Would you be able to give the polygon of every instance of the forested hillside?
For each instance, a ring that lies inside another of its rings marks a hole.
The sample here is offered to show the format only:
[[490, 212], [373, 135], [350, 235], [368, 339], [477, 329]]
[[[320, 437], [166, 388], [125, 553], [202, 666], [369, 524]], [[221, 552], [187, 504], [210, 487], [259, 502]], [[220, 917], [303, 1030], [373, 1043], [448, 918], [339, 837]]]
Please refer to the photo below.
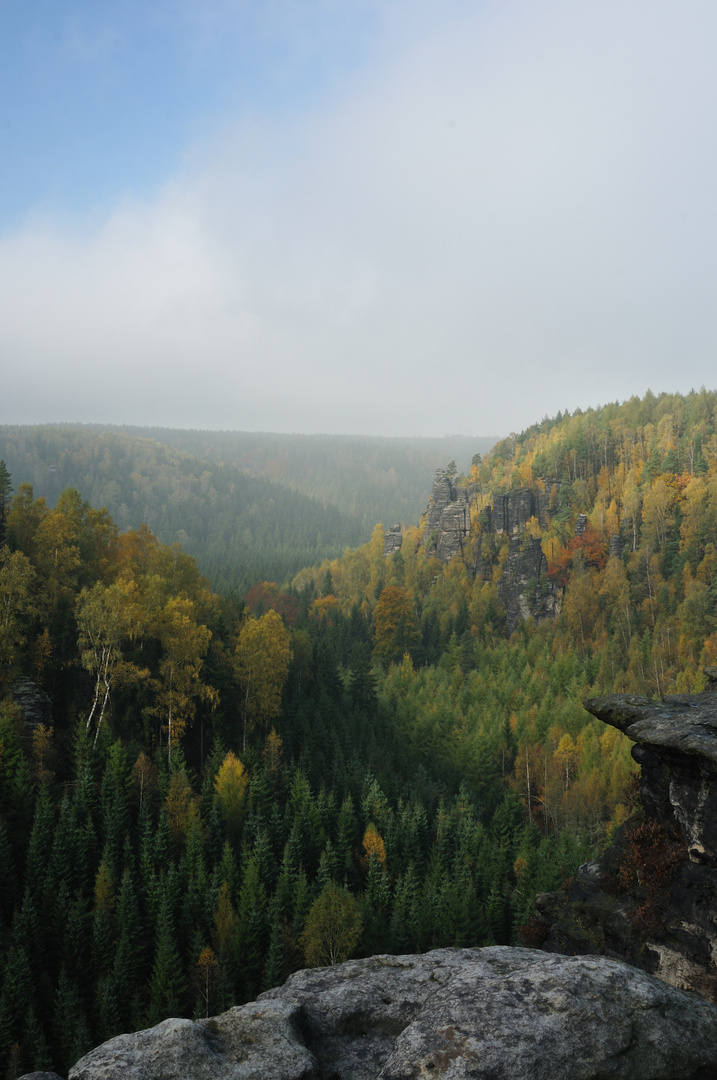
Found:
[[434, 470], [450, 460], [467, 469], [475, 452], [487, 453], [497, 440], [497, 436], [461, 436], [398, 438], [326, 435], [296, 435], [242, 432], [223, 432], [130, 427], [116, 430], [149, 438], [185, 451], [208, 462], [234, 466], [251, 475], [281, 483], [332, 506], [361, 522], [362, 540], [367, 540], [375, 523], [382, 522], [387, 526], [395, 522], [415, 523], [424, 508], [427, 488]]
[[[68, 491], [51, 511], [14, 474], [0, 492], [5, 544], [0, 559], [0, 701], [0, 1053], [14, 1070], [68, 1065], [90, 1046], [116, 1033], [172, 1015], [207, 1015], [281, 981], [294, 968], [352, 955], [534, 940], [530, 923], [534, 893], [558, 887], [632, 811], [630, 743], [581, 709], [585, 696], [615, 689], [658, 694], [703, 687], [702, 666], [716, 663], [717, 394], [704, 391], [683, 397], [663, 395], [551, 419], [505, 441], [450, 484], [464, 496], [468, 523], [456, 557], [441, 557], [440, 537], [425, 523], [405, 529], [400, 550], [386, 557], [381, 526], [364, 546], [298, 573], [291, 587], [256, 581], [242, 605], [212, 592], [191, 558], [141, 529], [120, 533], [110, 517]], [[538, 544], [536, 577], [521, 582], [524, 618], [507, 634], [504, 586], [512, 558]], [[508, 494], [538, 511], [507, 527], [500, 500]], [[37, 686], [33, 722], [18, 704], [32, 693]]]
[[216, 589], [243, 591], [258, 579], [288, 580], [299, 568], [361, 542], [362, 528], [359, 520], [333, 506], [276, 483], [252, 477], [235, 466], [212, 463], [152, 439], [87, 427], [45, 425], [34, 427], [0, 427], [0, 454], [12, 474], [33, 485], [34, 492], [53, 506], [65, 488], [75, 487], [94, 508], [106, 507], [121, 528], [137, 528], [144, 523], [165, 543], [179, 542], [186, 553], [193, 555]]
[[[411, 660], [386, 668], [372, 664], [375, 620], [357, 607], [344, 616], [310, 586], [298, 592], [261, 584], [246, 597], [255, 615], [210, 592], [192, 559], [141, 529], [119, 533], [111, 518], [68, 490], [52, 510], [21, 485], [3, 504], [4, 541], [0, 557], [0, 651], [0, 1052], [11, 1074], [52, 1065], [63, 1070], [84, 1051], [112, 1034], [177, 1014], [205, 1015], [281, 981], [294, 968], [354, 953], [424, 949], [440, 944], [509, 942], [528, 916], [535, 889], [555, 887], [589, 850], [605, 819], [605, 807], [585, 821], [576, 803], [563, 830], [531, 820], [514, 779], [515, 731], [501, 720], [492, 726], [476, 701], [485, 729], [468, 762], [459, 760], [445, 678], [456, 688], [482, 668], [490, 709], [495, 695], [511, 694], [520, 711], [523, 692], [504, 683], [512, 648], [498, 637], [468, 645], [453, 633], [437, 645], [442, 667], [421, 668], [435, 711], [423, 728], [415, 727], [408, 687], [414, 676]], [[562, 667], [556, 700], [575, 731], [581, 724], [578, 699], [587, 681], [581, 659], [569, 656]], [[598, 760], [617, 761], [615, 748], [596, 739]], [[326, 933], [327, 922], [345, 929], [336, 951]], [[534, 707], [545, 695], [537, 680], [529, 694]], [[520, 654], [530, 664], [530, 644]]]

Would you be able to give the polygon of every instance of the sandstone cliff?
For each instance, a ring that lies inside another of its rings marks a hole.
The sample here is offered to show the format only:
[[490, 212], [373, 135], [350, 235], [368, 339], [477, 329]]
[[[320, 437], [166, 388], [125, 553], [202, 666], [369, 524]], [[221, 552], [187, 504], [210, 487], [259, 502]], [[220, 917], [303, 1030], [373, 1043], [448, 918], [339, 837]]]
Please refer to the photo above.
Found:
[[[525, 528], [529, 521], [535, 518], [544, 529], [557, 502], [559, 481], [544, 481], [540, 489], [518, 489], [491, 496], [481, 513], [481, 529], [483, 534], [509, 538], [510, 544], [498, 586], [498, 595], [506, 610], [506, 628], [509, 635], [522, 620], [553, 618], [560, 610], [560, 595], [547, 576], [547, 563], [539, 540], [532, 538]], [[469, 565], [472, 573], [490, 577], [492, 567], [483, 563], [480, 541], [472, 524], [471, 509], [476, 504], [477, 490], [474, 484], [460, 485], [440, 468], [436, 474], [425, 514], [422, 540], [427, 550], [446, 564], [458, 555]], [[384, 553], [388, 557], [401, 547], [400, 526], [394, 526], [385, 534]]]
[[257, 1001], [204, 1021], [170, 1019], [149, 1030], [113, 1039], [81, 1059], [70, 1071], [70, 1080], [361, 1080], [442, 1080], [694, 1080], [707, 1080], [717, 1073], [717, 1008], [626, 965], [600, 957], [556, 957], [531, 949], [496, 948], [439, 950], [420, 956], [381, 956], [296, 974], [282, 987], [261, 995]]
[[635, 742], [631, 755], [641, 765], [640, 788], [644, 817], [631, 820], [619, 830], [613, 844], [598, 860], [580, 867], [568, 893], [543, 894], [536, 901], [547, 931], [545, 949], [574, 954], [600, 953], [624, 959], [677, 987], [692, 990], [717, 1002], [717, 728], [717, 693], [675, 695], [658, 702], [632, 695], [612, 695], [587, 701], [586, 706], [594, 715], [624, 732]]
[[429, 550], [432, 550], [441, 561], [448, 562], [456, 555], [464, 556], [466, 550], [465, 543], [470, 534], [470, 505], [475, 496], [475, 489], [471, 486], [458, 486], [444, 470], [438, 469], [436, 473], [425, 516], [424, 541]]

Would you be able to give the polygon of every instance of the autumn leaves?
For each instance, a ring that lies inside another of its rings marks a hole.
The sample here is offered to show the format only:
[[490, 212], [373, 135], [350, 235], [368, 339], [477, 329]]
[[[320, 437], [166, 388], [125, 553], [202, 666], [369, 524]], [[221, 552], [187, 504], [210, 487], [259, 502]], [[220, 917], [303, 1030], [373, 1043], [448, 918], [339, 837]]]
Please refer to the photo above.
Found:
[[282, 690], [288, 674], [291, 651], [289, 634], [279, 614], [272, 609], [259, 618], [250, 617], [243, 622], [239, 632], [234, 658], [234, 670], [236, 679], [241, 691], [241, 704], [243, 720], [243, 749], [246, 750], [246, 734], [260, 721], [266, 725], [269, 720], [279, 716]]
[[[239, 610], [228, 628], [221, 599], [209, 591], [194, 562], [175, 546], [162, 545], [146, 527], [120, 534], [106, 511], [95, 511], [73, 491], [64, 492], [53, 510], [25, 484], [10, 501], [6, 481], [1, 518], [7, 541], [0, 549], [0, 697], [8, 692], [20, 674], [33, 673], [38, 682], [68, 681], [65, 673], [84, 669], [91, 679], [80, 689], [85, 731], [95, 747], [111, 716], [114, 734], [137, 734], [140, 729], [167, 752], [168, 761], [199, 714], [205, 718], [218, 706], [221, 687], [225, 717], [234, 711], [245, 749], [247, 734], [258, 724], [266, 725], [278, 715], [291, 657], [290, 635], [278, 613], [271, 609], [259, 618]], [[223, 672], [223, 681], [216, 682], [217, 667]]]

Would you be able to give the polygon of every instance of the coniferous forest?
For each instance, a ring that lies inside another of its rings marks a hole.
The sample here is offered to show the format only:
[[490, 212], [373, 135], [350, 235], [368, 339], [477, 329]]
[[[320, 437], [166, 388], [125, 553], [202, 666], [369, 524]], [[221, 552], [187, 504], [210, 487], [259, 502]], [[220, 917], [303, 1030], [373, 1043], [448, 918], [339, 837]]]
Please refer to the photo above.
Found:
[[[124, 529], [75, 489], [64, 490], [51, 509], [20, 476], [0, 467], [0, 1060], [8, 1077], [44, 1067], [64, 1071], [89, 1048], [119, 1032], [145, 1027], [171, 1015], [207, 1016], [282, 982], [293, 969], [376, 953], [529, 941], [535, 892], [557, 889], [630, 813], [635, 790], [628, 740], [585, 713], [580, 702], [593, 693], [633, 691], [654, 696], [704, 688], [703, 668], [717, 661], [717, 394], [704, 390], [684, 396], [664, 394], [555, 417], [502, 441], [454, 482], [470, 491], [470, 532], [461, 555], [440, 560], [423, 523], [405, 528], [401, 550], [385, 557], [381, 525], [365, 545], [301, 570], [291, 581], [256, 581], [240, 594], [208, 581], [180, 546], [161, 543], [147, 527]], [[526, 521], [520, 543], [539, 542], [548, 569], [528, 590], [556, 597], [552, 617], [526, 618], [508, 635], [501, 585], [512, 538], [491, 528], [489, 510], [498, 496], [520, 490], [541, 496], [547, 511]]]

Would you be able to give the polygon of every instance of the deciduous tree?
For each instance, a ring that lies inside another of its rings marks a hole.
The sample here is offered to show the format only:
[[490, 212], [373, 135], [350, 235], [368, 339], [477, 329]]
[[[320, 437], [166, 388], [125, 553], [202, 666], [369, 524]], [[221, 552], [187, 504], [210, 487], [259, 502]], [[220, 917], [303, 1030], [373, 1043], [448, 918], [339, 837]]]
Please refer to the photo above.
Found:
[[374, 653], [381, 662], [388, 663], [395, 660], [400, 660], [404, 653], [411, 651], [421, 638], [416, 616], [409, 597], [405, 589], [399, 586], [388, 586], [382, 590], [373, 613], [374, 641]]
[[211, 637], [211, 630], [196, 621], [194, 603], [185, 596], [176, 596], [168, 599], [158, 620], [158, 633], [163, 649], [163, 656], [159, 668], [160, 679], [156, 705], [152, 711], [159, 717], [167, 738], [168, 758], [170, 762], [173, 745], [180, 740], [187, 726], [195, 716], [197, 699], [214, 703], [219, 699], [216, 691], [201, 681], [201, 670]]
[[348, 959], [356, 946], [361, 935], [362, 921], [358, 903], [347, 890], [329, 881], [310, 909], [301, 939], [306, 962], [311, 967], [340, 963]]
[[235, 651], [234, 662], [235, 675], [242, 692], [243, 732], [243, 748], [246, 749], [246, 735], [260, 719], [265, 724], [279, 714], [283, 687], [287, 678], [291, 653], [289, 634], [280, 617], [275, 611], [269, 611], [259, 619], [249, 618], [242, 625]]
[[222, 762], [214, 782], [214, 786], [217, 798], [228, 827], [232, 835], [238, 836], [242, 824], [244, 802], [248, 781], [248, 777], [241, 761], [235, 756], [233, 752], [229, 751]]

